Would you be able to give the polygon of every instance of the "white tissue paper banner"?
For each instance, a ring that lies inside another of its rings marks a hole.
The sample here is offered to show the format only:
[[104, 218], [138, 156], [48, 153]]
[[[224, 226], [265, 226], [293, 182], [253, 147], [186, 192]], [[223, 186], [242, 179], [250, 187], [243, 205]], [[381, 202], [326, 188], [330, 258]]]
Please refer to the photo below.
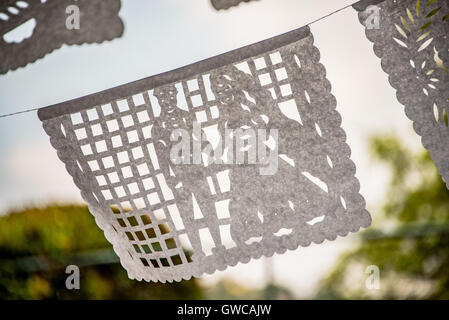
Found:
[[32, 63], [64, 45], [80, 45], [86, 43], [100, 43], [114, 39], [121, 36], [124, 30], [124, 25], [119, 15], [121, 0], [59, 0], [55, 1], [31, 0], [22, 1], [10, 0], [3, 0], [0, 4], [0, 75]]
[[422, 143], [429, 152], [444, 181], [449, 189], [449, 130], [448, 123], [449, 101], [449, 2], [445, 0], [397, 0], [393, 1], [365, 0], [354, 6], [359, 12], [359, 20], [366, 28], [366, 37], [374, 43], [374, 52], [381, 60], [382, 69], [388, 74], [390, 83], [397, 91], [398, 101], [405, 106], [405, 112], [408, 118], [413, 121], [413, 126], [417, 134], [422, 137]]
[[113, 246], [130, 278], [151, 281], [178, 281], [218, 270], [257, 258], [335, 239], [370, 225], [371, 219], [359, 190], [359, 186], [346, 137], [326, 73], [309, 27], [300, 29], [175, 70], [60, 104], [40, 109], [38, 113], [51, 142], [106, 236]]

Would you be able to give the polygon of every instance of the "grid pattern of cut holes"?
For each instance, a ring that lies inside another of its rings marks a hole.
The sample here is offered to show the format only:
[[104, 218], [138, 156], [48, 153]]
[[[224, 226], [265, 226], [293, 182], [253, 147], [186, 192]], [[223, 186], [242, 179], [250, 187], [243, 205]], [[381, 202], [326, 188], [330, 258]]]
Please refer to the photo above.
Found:
[[96, 186], [93, 190], [95, 198], [110, 209], [115, 218], [114, 228], [125, 234], [133, 248], [133, 257], [139, 257], [143, 265], [156, 268], [179, 265], [190, 261], [189, 255], [185, 253], [178, 239], [179, 233], [168, 213], [168, 207], [176, 205], [173, 194], [165, 188], [166, 181], [159, 165], [151, 134], [153, 115], [149, 100], [148, 91], [128, 98], [72, 114], [63, 121], [61, 131], [66, 134], [68, 139], [75, 139], [80, 148], [76, 150], [79, 168], [83, 171], [92, 173]]
[[[289, 108], [293, 107], [298, 112], [299, 118], [296, 120], [303, 126], [301, 111], [296, 102], [295, 96], [292, 89], [291, 84], [292, 79], [289, 79], [285, 60], [284, 62], [280, 51], [276, 51], [258, 57], [254, 59], [249, 60], [248, 63], [243, 63], [244, 67], [242, 69], [242, 63], [235, 66], [245, 72], [250, 72], [259, 82], [262, 87], [270, 92], [272, 97], [280, 107], [283, 106]], [[309, 93], [304, 89], [304, 101], [308, 104], [312, 103]], [[317, 134], [321, 137], [322, 133], [320, 126], [315, 121], [314, 128]], [[301, 63], [298, 57], [294, 54], [295, 67], [301, 69]], [[249, 68], [245, 71], [244, 69]]]
[[189, 108], [195, 115], [195, 119], [203, 128], [217, 123], [219, 116], [219, 110], [215, 101], [215, 98], [210, 88], [210, 75], [204, 75], [182, 82], [183, 91]]
[[[201, 252], [207, 256], [212, 254], [211, 250], [217, 246], [219, 242], [227, 248], [232, 248], [235, 244], [232, 242], [230, 233], [228, 232], [231, 221], [228, 209], [221, 205], [229, 202], [230, 187], [226, 187], [223, 183], [226, 179], [223, 178], [227, 171], [219, 170], [214, 174], [207, 177], [203, 183], [209, 187], [209, 193], [207, 196], [207, 201], [215, 204], [215, 216], [213, 212], [204, 212], [204, 216], [194, 216], [195, 227], [199, 232], [201, 247], [194, 248], [196, 252]], [[210, 78], [210, 74], [205, 74], [181, 82], [184, 97], [187, 103], [189, 109], [195, 116], [192, 120], [198, 122], [203, 129], [218, 124], [220, 118], [220, 114], [217, 101], [211, 87]], [[215, 242], [210, 230], [211, 227], [215, 228], [218, 226], [220, 234], [215, 236], [220, 238]], [[196, 198], [201, 201], [199, 194], [192, 190]], [[186, 125], [191, 128], [192, 124]]]
[[[60, 155], [84, 196], [91, 206], [95, 216], [106, 215], [113, 228], [123, 237], [113, 240], [121, 257], [129, 255], [140, 269], [132, 271], [140, 277], [155, 276], [164, 280], [176, 278], [181, 274], [185, 277], [215, 270], [248, 258], [276, 252], [312, 242], [321, 243], [325, 236], [335, 238], [335, 234], [355, 229], [367, 223], [366, 215], [360, 219], [352, 219], [352, 214], [366, 214], [363, 198], [358, 194], [358, 184], [354, 176], [349, 174], [328, 188], [341, 193], [340, 184], [354, 187], [348, 193], [355, 194], [342, 200], [344, 209], [357, 207], [343, 216], [339, 226], [329, 225], [327, 217], [314, 222], [312, 231], [304, 237], [304, 233], [294, 232], [290, 229], [281, 228], [273, 234], [280, 239], [278, 243], [268, 234], [270, 221], [259, 227], [264, 235], [258, 243], [250, 248], [244, 245], [246, 234], [231, 234], [231, 227], [245, 221], [247, 212], [236, 212], [234, 217], [229, 211], [230, 199], [234, 198], [232, 193], [246, 190], [231, 191], [232, 168], [226, 165], [209, 168], [199, 173], [205, 178], [197, 178], [199, 168], [188, 165], [184, 171], [181, 165], [172, 168], [175, 174], [171, 175], [165, 163], [161, 166], [158, 160], [158, 152], [167, 151], [167, 128], [183, 127], [192, 128], [192, 121], [199, 121], [203, 130], [214, 125], [223, 129], [229, 109], [223, 109], [236, 101], [217, 99], [214, 94], [221, 94], [219, 86], [211, 81], [219, 81], [221, 68], [203, 74], [134, 95], [76, 113], [55, 118], [45, 121], [44, 125]], [[296, 55], [305, 43], [309, 50], [313, 43], [309, 37], [306, 42], [290, 44], [288, 48], [260, 55], [244, 61], [252, 77], [250, 85], [256, 92], [240, 92], [256, 103], [263, 103], [270, 93], [278, 105], [292, 101], [298, 109], [311, 103], [307, 91], [308, 85], [298, 87], [293, 78], [297, 72], [318, 74], [313, 80], [314, 89], [323, 94], [321, 103], [317, 100], [316, 107], [328, 111], [334, 110], [335, 104], [325, 83], [324, 69], [312, 59], [308, 61], [303, 60], [304, 68]], [[336, 148], [335, 154], [340, 157], [324, 158], [326, 166], [338, 168], [346, 166], [349, 172], [353, 172], [353, 165], [346, 153]], [[328, 132], [340, 132], [338, 112], [326, 114], [330, 120], [324, 123], [329, 125]], [[191, 193], [201, 210], [189, 210], [186, 199], [191, 200]], [[304, 196], [314, 201], [315, 191], [305, 187]], [[291, 221], [278, 220], [274, 222], [293, 225], [298, 219], [292, 214]], [[179, 218], [175, 219], [172, 211], [181, 201], [185, 201], [178, 211]], [[338, 145], [347, 148], [347, 144], [338, 137], [330, 136]], [[271, 100], [264, 105], [263, 115], [268, 114], [272, 105]], [[259, 81], [264, 91], [259, 101], [260, 87], [252, 85]], [[313, 121], [313, 126], [303, 125], [308, 129], [320, 132]], [[159, 268], [158, 272], [145, 273], [146, 268]], [[309, 121], [310, 115], [303, 111], [305, 120]], [[190, 249], [195, 256], [190, 257], [185, 248]], [[172, 270], [162, 268], [178, 266], [183, 267]], [[264, 190], [259, 190], [263, 205]], [[166, 161], [166, 154], [160, 154], [160, 159]], [[324, 194], [317, 199], [332, 198]], [[322, 168], [315, 159], [313, 165]], [[170, 192], [165, 189], [168, 180]], [[314, 91], [313, 100], [319, 94]], [[172, 110], [175, 104], [180, 110]], [[319, 212], [319, 217], [328, 213]], [[280, 114], [276, 107], [276, 116]]]
[[[301, 87], [301, 93], [293, 92], [291, 85], [296, 80], [289, 78], [289, 72], [296, 72], [304, 68], [306, 73], [311, 71], [307, 62], [302, 64], [300, 59], [295, 52], [281, 49], [279, 51], [275, 51], [264, 54], [235, 65], [237, 69], [250, 75], [255, 78], [262, 87], [269, 92], [279, 107], [284, 106], [288, 109], [293, 109], [297, 111], [299, 117], [293, 117], [300, 125], [309, 126], [320, 138], [327, 138], [319, 125], [323, 119], [318, 118], [311, 113], [301, 113], [310, 108], [319, 108], [319, 101], [312, 100], [308, 90], [310, 90], [307, 86]], [[319, 178], [312, 175], [306, 171], [302, 173], [311, 182], [328, 194], [340, 193], [338, 184], [341, 183], [341, 179], [338, 183], [329, 183], [325, 173], [322, 177], [324, 181]], [[330, 170], [325, 172], [331, 173], [334, 167], [331, 157], [333, 153], [330, 153], [324, 158]], [[345, 199], [340, 195], [338, 199], [345, 211], [347, 208]], [[320, 162], [317, 157], [316, 166]], [[312, 172], [317, 170], [312, 167]], [[324, 128], [326, 128], [326, 122], [324, 122]], [[303, 124], [302, 120], [307, 121]], [[297, 86], [294, 90], [298, 90]]]
[[[287, 109], [292, 107], [298, 111], [299, 118], [296, 120], [302, 125], [302, 118], [301, 111], [296, 102], [295, 96], [292, 89], [291, 84], [292, 79], [289, 79], [285, 61], [283, 61], [280, 51], [275, 51], [250, 60], [246, 63], [236, 65], [236, 67], [245, 72], [250, 72], [258, 81], [263, 88], [269, 91], [272, 97], [277, 103], [280, 106], [285, 106]], [[304, 89], [304, 101], [310, 105], [312, 102], [309, 93]], [[301, 69], [301, 64], [299, 59], [295, 54], [294, 59], [297, 68]], [[316, 131], [319, 136], [323, 136], [320, 128], [317, 122], [314, 125]], [[246, 71], [243, 69], [248, 68]]]
[[[151, 134], [154, 115], [151, 102], [156, 100], [153, 90], [71, 115], [71, 126], [80, 146], [82, 156], [81, 169], [85, 163], [94, 174], [100, 190], [95, 198], [101, 199], [110, 206], [116, 217], [117, 229], [123, 231], [143, 265], [154, 268], [177, 265], [171, 257], [179, 257], [183, 264], [190, 261], [190, 256], [182, 252], [182, 247], [179, 241], [179, 228], [175, 228], [175, 222], [168, 213], [167, 207], [176, 203], [174, 198], [165, 198], [159, 181], [164, 174], [158, 164], [156, 150]], [[215, 217], [208, 212], [200, 216], [194, 216], [192, 230], [180, 230], [183, 235], [199, 232], [201, 247], [192, 248], [195, 253], [201, 251], [205, 256], [212, 255], [212, 249], [218, 246], [210, 230], [219, 228], [219, 242], [227, 248], [235, 247], [228, 229], [232, 225], [228, 207], [231, 189], [222, 186], [220, 176], [226, 172], [221, 171], [206, 178], [210, 193], [207, 200], [215, 204]], [[284, 62], [279, 51], [275, 51], [246, 61], [250, 72], [271, 95], [278, 104], [292, 101], [296, 104]], [[175, 86], [182, 88], [181, 96], [194, 117], [187, 117], [188, 121], [196, 120], [204, 128], [218, 124], [220, 117], [216, 99], [211, 89], [209, 73], [182, 81]], [[308, 92], [303, 92], [309, 104]], [[316, 123], [315, 128], [321, 136], [320, 130]], [[163, 111], [156, 117], [165, 115]]]
[[280, 52], [277, 51], [270, 54], [259, 57], [253, 60], [255, 63], [249, 63], [249, 67], [251, 74], [257, 77], [262, 87], [268, 90], [271, 94], [274, 100], [280, 103], [288, 101], [294, 98], [288, 77], [286, 68], [285, 67]]
[[[177, 222], [166, 208], [175, 205], [174, 197], [166, 198], [160, 184], [160, 179], [165, 179], [157, 160], [156, 147], [151, 135], [154, 115], [151, 103], [156, 97], [149, 91], [128, 98], [70, 115], [70, 124], [64, 124], [61, 128], [63, 132], [70, 128], [79, 145], [81, 159], [78, 164], [83, 171], [87, 164], [88, 169], [94, 173], [99, 190], [95, 195], [95, 199], [102, 199], [116, 215], [117, 224], [116, 229], [124, 231], [128, 240], [133, 246], [135, 252], [140, 258], [144, 266], [155, 267], [172, 266], [191, 261], [191, 253], [196, 252], [210, 255], [212, 250], [217, 244], [213, 239], [209, 228], [219, 225], [221, 242], [227, 249], [236, 245], [231, 240], [230, 230], [229, 199], [230, 185], [224, 186], [219, 181], [227, 171], [219, 171], [214, 175], [208, 176], [204, 183], [209, 185], [210, 194], [208, 200], [215, 204], [215, 217], [208, 214], [194, 220], [196, 230], [185, 231], [182, 218], [180, 222], [181, 228], [176, 228]], [[194, 120], [200, 122], [203, 128], [219, 123], [219, 111], [211, 88], [208, 74], [179, 83], [188, 108], [195, 114]], [[201, 247], [192, 248], [193, 252], [183, 251], [178, 235], [182, 233], [182, 238], [187, 238], [187, 246], [191, 247], [188, 235], [200, 229]]]

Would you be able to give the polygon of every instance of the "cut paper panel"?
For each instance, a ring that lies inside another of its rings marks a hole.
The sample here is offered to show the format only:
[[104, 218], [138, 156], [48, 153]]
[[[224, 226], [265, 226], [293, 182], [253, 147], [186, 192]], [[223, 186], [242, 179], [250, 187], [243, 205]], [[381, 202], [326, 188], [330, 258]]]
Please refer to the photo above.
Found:
[[210, 0], [213, 7], [217, 10], [228, 9], [234, 6], [238, 6], [240, 3], [244, 2], [257, 1], [261, 1], [259, 0]]
[[374, 11], [379, 12], [379, 28], [366, 28], [366, 36], [374, 45], [374, 52], [382, 61], [382, 68], [389, 76], [390, 85], [397, 90], [398, 101], [405, 106], [405, 112], [408, 118], [413, 121], [413, 126], [417, 134], [421, 136], [423, 146], [428, 150], [444, 181], [449, 189], [449, 130], [448, 123], [449, 101], [449, 2], [445, 0], [411, 0], [377, 1], [363, 1], [356, 5], [355, 9], [359, 11], [359, 20], [364, 25], [368, 25]]
[[[310, 30], [306, 27], [172, 71], [88, 96], [41, 109], [38, 113], [53, 146], [80, 190], [98, 224], [112, 244], [130, 278], [151, 281], [178, 281], [218, 270], [257, 258], [336, 238], [369, 226], [371, 219], [359, 190], [359, 183], [355, 176], [355, 166], [349, 158], [350, 152], [328, 81]], [[198, 114], [201, 114], [201, 128], [197, 128]], [[210, 133], [206, 128], [214, 128], [213, 140]]]
[[[33, 62], [65, 44], [69, 45], [87, 43], [99, 43], [119, 37], [123, 34], [124, 26], [118, 14], [121, 6], [121, 0], [80, 0], [76, 1], [68, 0], [25, 0], [21, 1], [13, 0], [4, 0], [0, 5], [0, 75]], [[74, 6], [79, 9], [80, 18], [79, 29], [72, 29], [65, 26], [68, 18], [70, 23]]]

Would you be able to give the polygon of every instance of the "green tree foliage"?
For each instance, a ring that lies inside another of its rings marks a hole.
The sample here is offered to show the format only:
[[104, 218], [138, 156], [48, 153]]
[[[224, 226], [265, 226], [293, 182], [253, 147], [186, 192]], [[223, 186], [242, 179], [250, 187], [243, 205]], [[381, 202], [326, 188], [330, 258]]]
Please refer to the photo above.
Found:
[[[382, 209], [382, 214], [374, 213], [375, 218], [371, 227], [361, 233], [361, 244], [354, 250], [342, 256], [335, 269], [322, 283], [317, 298], [361, 298], [412, 299], [422, 298], [439, 299], [449, 299], [449, 193], [427, 151], [414, 154], [400, 143], [395, 137], [375, 137], [371, 142], [373, 154], [391, 168], [391, 180], [386, 201]], [[380, 270], [380, 290], [368, 290], [365, 284], [366, 278], [370, 275], [363, 273], [368, 265], [377, 265]]]
[[[103, 233], [96, 225], [94, 219], [85, 206], [53, 206], [29, 209], [18, 212], [13, 212], [0, 218], [0, 299], [199, 299], [203, 297], [203, 292], [196, 279], [169, 284], [140, 282], [128, 279], [126, 272], [118, 262], [118, 258], [105, 238]], [[67, 290], [65, 284], [66, 278], [65, 267], [71, 264], [80, 265], [80, 290]]]

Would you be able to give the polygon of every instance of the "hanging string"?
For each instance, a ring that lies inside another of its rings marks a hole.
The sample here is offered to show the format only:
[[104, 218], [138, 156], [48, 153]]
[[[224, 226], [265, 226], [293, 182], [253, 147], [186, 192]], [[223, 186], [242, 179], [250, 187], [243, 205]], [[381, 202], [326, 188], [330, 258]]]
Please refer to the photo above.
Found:
[[[312, 25], [313, 24], [318, 22], [344, 10], [364, 0], [359, 0], [334, 11], [314, 20], [304, 25], [303, 27]], [[17, 115], [31, 112], [39, 110], [41, 108], [31, 108], [33, 109], [29, 109], [0, 115], [0, 118], [3, 118]]]
[[7, 114], [0, 115], [0, 118], [2, 118], [16, 115], [30, 112], [39, 110], [39, 108], [32, 108], [34, 109], [29, 109], [21, 111], [19, 111]]

